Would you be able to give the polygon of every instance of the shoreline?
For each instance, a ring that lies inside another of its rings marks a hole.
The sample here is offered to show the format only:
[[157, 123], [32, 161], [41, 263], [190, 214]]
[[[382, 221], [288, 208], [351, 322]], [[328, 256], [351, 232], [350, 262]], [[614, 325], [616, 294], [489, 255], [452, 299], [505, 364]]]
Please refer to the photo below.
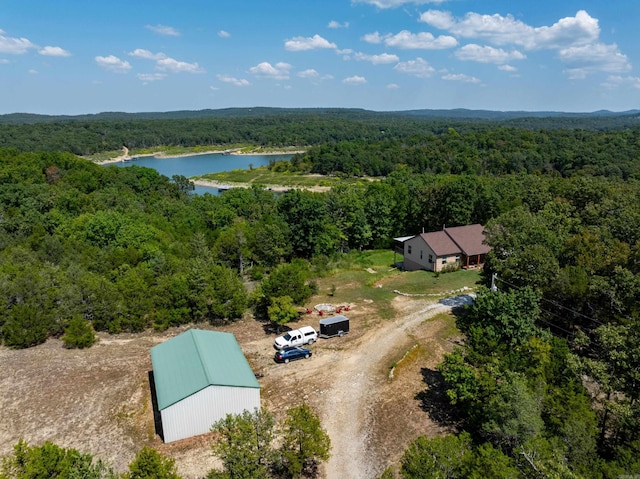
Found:
[[240, 148], [221, 150], [211, 150], [200, 152], [177, 154], [169, 154], [164, 151], [136, 155], [130, 156], [127, 148], [123, 146], [123, 154], [111, 159], [95, 162], [99, 165], [103, 165], [131, 161], [135, 158], [153, 157], [158, 159], [171, 158], [182, 158], [206, 155], [215, 155], [250, 156], [258, 155], [267, 156], [272, 156], [291, 155], [303, 153], [307, 150], [297, 150], [289, 151], [283, 150], [279, 151], [259, 152], [260, 151], [243, 152]]
[[[215, 180], [191, 179], [190, 180], [194, 185], [201, 186], [226, 189], [239, 188], [250, 188], [255, 184], [249, 183], [219, 182]], [[322, 186], [292, 186], [259, 184], [257, 185], [267, 190], [280, 193], [295, 189], [304, 190], [321, 193], [329, 191], [332, 187]]]

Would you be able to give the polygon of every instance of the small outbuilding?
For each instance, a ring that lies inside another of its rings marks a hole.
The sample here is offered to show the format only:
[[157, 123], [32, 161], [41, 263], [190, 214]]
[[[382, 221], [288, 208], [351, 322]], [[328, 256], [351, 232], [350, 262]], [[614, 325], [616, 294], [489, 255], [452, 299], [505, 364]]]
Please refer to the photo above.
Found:
[[192, 329], [151, 348], [151, 356], [157, 405], [161, 417], [163, 440], [167, 443], [209, 432], [212, 425], [229, 414], [241, 414], [244, 410], [252, 411], [256, 408], [260, 409], [260, 386], [233, 334], [229, 333]]
[[319, 321], [320, 330], [319, 335], [322, 338], [328, 338], [336, 336], [342, 336], [349, 332], [349, 319], [342, 315], [339, 315], [323, 319]]

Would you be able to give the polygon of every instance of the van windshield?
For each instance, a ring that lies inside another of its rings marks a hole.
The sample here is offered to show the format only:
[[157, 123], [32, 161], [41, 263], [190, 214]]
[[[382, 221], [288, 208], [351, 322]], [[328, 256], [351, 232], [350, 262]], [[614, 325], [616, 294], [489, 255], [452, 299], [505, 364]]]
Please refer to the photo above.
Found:
[[288, 333], [287, 333], [283, 336], [285, 340], [290, 341], [292, 338], [292, 336]]

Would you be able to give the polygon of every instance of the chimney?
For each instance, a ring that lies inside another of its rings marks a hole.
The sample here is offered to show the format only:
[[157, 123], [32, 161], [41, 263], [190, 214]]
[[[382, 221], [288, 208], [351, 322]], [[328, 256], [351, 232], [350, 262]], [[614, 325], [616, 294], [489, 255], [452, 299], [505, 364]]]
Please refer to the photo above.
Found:
[[443, 226], [443, 232], [446, 228], [445, 224], [444, 223]]

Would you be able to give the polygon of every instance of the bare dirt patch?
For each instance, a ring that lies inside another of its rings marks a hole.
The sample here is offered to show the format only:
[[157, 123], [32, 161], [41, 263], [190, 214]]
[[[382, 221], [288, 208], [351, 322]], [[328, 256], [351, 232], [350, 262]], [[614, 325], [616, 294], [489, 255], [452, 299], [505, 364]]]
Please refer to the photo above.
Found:
[[[254, 371], [260, 374], [263, 405], [279, 417], [290, 406], [305, 402], [317, 411], [332, 440], [332, 457], [320, 470], [322, 478], [375, 478], [388, 465], [396, 462], [410, 440], [421, 434], [434, 435], [441, 433], [443, 428], [431, 421], [418, 396], [426, 387], [421, 374], [424, 368], [435, 367], [454, 345], [440, 337], [445, 322], [433, 316], [450, 310], [450, 306], [427, 300], [398, 296], [393, 302], [397, 318], [384, 321], [377, 318], [372, 304], [365, 301], [353, 305], [347, 314], [351, 321], [351, 332], [344, 337], [322, 340], [312, 346], [313, 358], [284, 365], [273, 363], [273, 333], [261, 323], [249, 319], [217, 329], [234, 333]], [[148, 445], [175, 459], [180, 474], [187, 478], [202, 477], [218, 463], [210, 453], [211, 438], [209, 434], [165, 445], [155, 433], [148, 374], [151, 369], [149, 348], [187, 329], [176, 328], [162, 333], [152, 331], [139, 335], [100, 336], [100, 343], [87, 350], [65, 350], [59, 340], [49, 340], [45, 344], [25, 350], [0, 349], [0, 455], [10, 454], [15, 443], [21, 438], [35, 445], [51, 440], [63, 447], [72, 447], [110, 461], [118, 471], [124, 471], [142, 446]], [[419, 352], [410, 354], [394, 371], [394, 378], [389, 380], [389, 368], [417, 343]], [[313, 314], [303, 316], [294, 327], [308, 324], [317, 328], [319, 317]]]

